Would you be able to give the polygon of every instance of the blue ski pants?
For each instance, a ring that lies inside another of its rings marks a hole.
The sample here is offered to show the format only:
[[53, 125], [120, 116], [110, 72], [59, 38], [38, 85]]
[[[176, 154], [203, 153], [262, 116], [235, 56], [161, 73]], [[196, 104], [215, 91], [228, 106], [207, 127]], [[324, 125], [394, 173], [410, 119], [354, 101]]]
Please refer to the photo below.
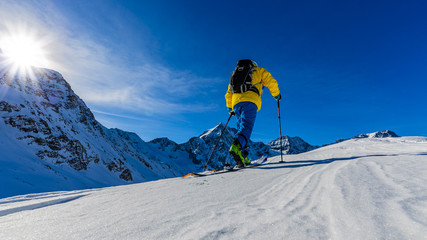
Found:
[[242, 147], [242, 148], [246, 148], [251, 136], [255, 122], [257, 113], [257, 105], [251, 102], [240, 102], [234, 106], [234, 110], [237, 120], [237, 138]]

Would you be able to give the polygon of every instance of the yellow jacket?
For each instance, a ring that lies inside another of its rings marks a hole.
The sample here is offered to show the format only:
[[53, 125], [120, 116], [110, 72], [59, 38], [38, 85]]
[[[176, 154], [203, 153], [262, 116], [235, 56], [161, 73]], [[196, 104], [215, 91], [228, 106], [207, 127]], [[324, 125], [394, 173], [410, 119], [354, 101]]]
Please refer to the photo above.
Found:
[[252, 74], [252, 83], [258, 90], [260, 94], [259, 95], [253, 91], [247, 91], [243, 93], [233, 93], [231, 89], [229, 83], [227, 92], [225, 96], [226, 100], [226, 104], [228, 108], [234, 109], [235, 105], [241, 102], [254, 102], [257, 106], [257, 112], [261, 109], [262, 100], [261, 102], [261, 96], [264, 86], [269, 88], [269, 90], [273, 97], [278, 96], [280, 92], [277, 82], [267, 70], [261, 67], [256, 66], [254, 67], [255, 71]]

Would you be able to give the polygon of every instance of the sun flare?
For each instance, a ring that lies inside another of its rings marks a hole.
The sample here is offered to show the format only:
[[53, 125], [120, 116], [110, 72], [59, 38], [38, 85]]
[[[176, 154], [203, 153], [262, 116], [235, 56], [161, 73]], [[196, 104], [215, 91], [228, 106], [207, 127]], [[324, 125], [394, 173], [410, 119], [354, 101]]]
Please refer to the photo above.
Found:
[[19, 71], [31, 68], [32, 66], [37, 67], [46, 67], [47, 63], [46, 54], [43, 48], [44, 46], [42, 39], [37, 39], [30, 34], [21, 33], [19, 34], [14, 34], [5, 36], [0, 39], [0, 48], [3, 52], [3, 56], [4, 56], [8, 64]]

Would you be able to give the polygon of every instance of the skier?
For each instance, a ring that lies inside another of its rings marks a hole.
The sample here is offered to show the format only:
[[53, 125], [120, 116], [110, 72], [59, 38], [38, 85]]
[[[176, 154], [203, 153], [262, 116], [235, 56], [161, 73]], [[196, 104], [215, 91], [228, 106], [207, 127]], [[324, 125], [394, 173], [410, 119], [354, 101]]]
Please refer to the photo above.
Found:
[[257, 112], [261, 109], [261, 95], [264, 87], [268, 87], [271, 94], [277, 101], [281, 101], [281, 96], [277, 81], [272, 76], [267, 70], [259, 66], [253, 61], [249, 59], [238, 60], [236, 68], [232, 73], [227, 92], [225, 96], [226, 100], [226, 105], [230, 114], [236, 116], [237, 120], [237, 127], [238, 131], [229, 151], [235, 161], [238, 168], [251, 164], [248, 154], [247, 148], [255, 122]]

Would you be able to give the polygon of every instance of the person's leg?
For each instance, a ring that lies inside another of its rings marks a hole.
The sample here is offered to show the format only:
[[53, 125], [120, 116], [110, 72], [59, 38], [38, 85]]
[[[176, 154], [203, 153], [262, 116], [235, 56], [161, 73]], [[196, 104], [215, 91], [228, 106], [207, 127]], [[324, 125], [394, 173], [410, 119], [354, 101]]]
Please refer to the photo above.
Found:
[[255, 121], [257, 112], [257, 107], [254, 103], [248, 102], [242, 102], [234, 106], [234, 110], [236, 114], [237, 122], [237, 127], [238, 131], [236, 135], [235, 140], [230, 148], [230, 152], [234, 158], [238, 167], [240, 167], [244, 164], [248, 165], [250, 163], [246, 149], [249, 142]]
[[238, 140], [241, 145], [242, 149], [246, 147], [249, 142], [252, 133], [256, 118], [257, 110], [257, 105], [251, 102], [241, 102], [243, 103], [239, 103], [234, 106], [234, 110], [236, 114], [237, 120], [237, 127], [238, 131], [236, 135]]

